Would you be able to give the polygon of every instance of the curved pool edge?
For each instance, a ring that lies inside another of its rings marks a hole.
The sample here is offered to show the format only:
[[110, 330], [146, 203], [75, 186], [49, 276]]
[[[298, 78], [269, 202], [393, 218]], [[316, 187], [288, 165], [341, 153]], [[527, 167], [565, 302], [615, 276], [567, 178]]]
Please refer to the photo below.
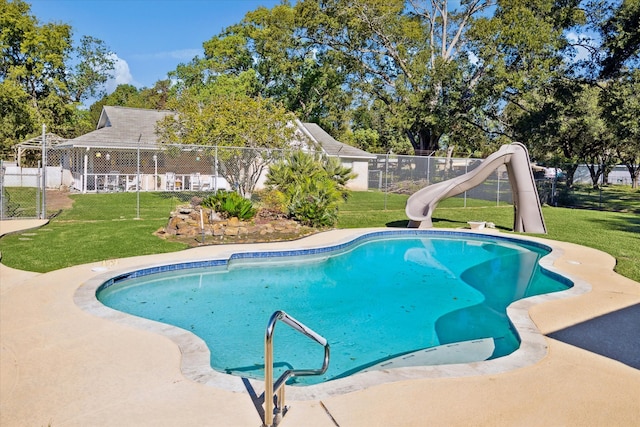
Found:
[[[143, 269], [150, 269], [182, 262], [195, 262], [216, 259], [230, 259], [236, 254], [243, 254], [265, 251], [305, 250], [347, 245], [360, 238], [381, 232], [387, 234], [411, 234], [403, 229], [370, 228], [363, 229], [332, 230], [293, 241], [244, 245], [210, 246], [196, 248], [173, 254], [173, 260], [169, 255], [138, 257], [126, 267], [120, 267], [117, 261], [104, 263], [92, 269], [97, 274], [82, 284], [74, 294], [74, 303], [86, 312], [99, 317], [165, 336], [179, 347], [181, 354], [181, 372], [187, 378], [196, 382], [235, 392], [247, 392], [248, 388], [263, 390], [264, 382], [257, 380], [248, 380], [215, 371], [209, 365], [209, 350], [200, 338], [189, 332], [176, 327], [130, 315], [104, 306], [95, 298], [98, 288], [114, 277]], [[590, 284], [578, 277], [556, 267], [555, 263], [565, 252], [552, 241], [524, 235], [503, 234], [492, 230], [478, 232], [467, 230], [431, 229], [429, 235], [479, 235], [485, 237], [492, 236], [501, 240], [531, 242], [551, 248], [552, 252], [541, 259], [540, 264], [545, 269], [573, 281], [573, 287], [564, 291], [530, 297], [512, 303], [506, 311], [521, 339], [521, 346], [511, 354], [492, 360], [471, 363], [401, 368], [361, 373], [324, 383], [301, 387], [287, 387], [288, 398], [296, 400], [318, 399], [365, 389], [377, 385], [412, 379], [463, 377], [503, 373], [535, 364], [546, 356], [548, 348], [546, 339], [531, 318], [529, 312], [532, 307], [547, 302], [580, 295], [591, 291]]]

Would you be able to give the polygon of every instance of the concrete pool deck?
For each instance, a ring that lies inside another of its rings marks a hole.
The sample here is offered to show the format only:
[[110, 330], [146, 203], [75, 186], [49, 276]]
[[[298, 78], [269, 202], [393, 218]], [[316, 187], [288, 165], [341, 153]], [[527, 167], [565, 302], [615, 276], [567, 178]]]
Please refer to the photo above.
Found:
[[[0, 426], [207, 426], [261, 426], [262, 418], [250, 393], [228, 391], [188, 380], [181, 372], [181, 350], [166, 337], [91, 315], [77, 306], [73, 299], [79, 287], [99, 274], [142, 265], [215, 257], [233, 252], [254, 250], [265, 245], [230, 245], [202, 247], [175, 253], [96, 262], [41, 274], [19, 271], [0, 265]], [[531, 365], [502, 373], [466, 377], [409, 379], [315, 400], [287, 400], [290, 410], [281, 422], [281, 426], [455, 426], [617, 426], [640, 425], [640, 370], [617, 361], [546, 336], [547, 355]], [[546, 335], [640, 303], [640, 284], [614, 273], [615, 260], [605, 253], [578, 245], [533, 238], [562, 250], [562, 255], [554, 261], [554, 268], [591, 284], [591, 291], [571, 298], [548, 301], [530, 308], [529, 315], [541, 332]], [[36, 227], [42, 224], [12, 220], [10, 225], [0, 223], [0, 234]], [[351, 235], [355, 230], [338, 230], [313, 236], [313, 244]], [[271, 247], [292, 248], [292, 242], [282, 242]], [[308, 241], [304, 239], [294, 243], [298, 248]]]

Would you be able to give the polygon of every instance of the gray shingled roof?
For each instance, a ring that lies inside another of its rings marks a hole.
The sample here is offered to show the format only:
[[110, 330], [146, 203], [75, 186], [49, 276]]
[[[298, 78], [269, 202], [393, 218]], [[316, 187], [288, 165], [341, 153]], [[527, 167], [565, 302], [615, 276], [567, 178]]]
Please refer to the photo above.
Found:
[[297, 122], [304, 127], [303, 132], [315, 142], [320, 145], [327, 155], [331, 156], [335, 156], [355, 158], [362, 158], [369, 159], [376, 158], [376, 156], [363, 150], [357, 148], [340, 142], [336, 140], [318, 125], [314, 123], [303, 123]]
[[175, 112], [166, 110], [155, 110], [114, 106], [104, 106], [96, 130], [58, 145], [58, 148], [72, 147], [121, 148], [137, 148], [139, 139], [141, 148], [156, 148], [158, 144], [155, 130], [156, 122]]
[[[157, 149], [158, 143], [155, 131], [156, 122], [167, 116], [176, 113], [166, 110], [155, 110], [115, 106], [104, 106], [96, 130], [59, 144], [57, 148], [68, 148], [77, 147], [134, 149], [138, 147], [138, 139], [140, 139], [140, 147], [144, 149]], [[375, 158], [375, 156], [367, 152], [340, 142], [336, 140], [315, 123], [303, 123], [296, 121], [301, 131], [314, 142], [320, 145], [329, 156], [337, 156], [353, 158]]]

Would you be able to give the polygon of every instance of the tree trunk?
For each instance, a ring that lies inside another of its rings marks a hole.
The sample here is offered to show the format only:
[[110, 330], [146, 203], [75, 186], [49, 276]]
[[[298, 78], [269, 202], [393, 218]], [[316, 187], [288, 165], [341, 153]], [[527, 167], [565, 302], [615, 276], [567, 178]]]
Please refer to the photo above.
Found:
[[411, 131], [412, 130], [407, 131], [407, 135], [414, 149], [416, 155], [421, 156], [428, 156], [438, 150], [440, 136], [425, 127], [421, 127], [417, 132]]
[[602, 176], [603, 172], [603, 171], [600, 164], [596, 165], [592, 163], [586, 165], [589, 170], [593, 188], [595, 189], [599, 188], [600, 177]]
[[567, 188], [569, 189], [573, 188], [574, 180], [574, 176], [578, 166], [577, 164], [566, 165], [566, 178]]
[[634, 189], [638, 188], [638, 181], [640, 177], [640, 165], [633, 164], [629, 163], [624, 163], [627, 168], [630, 174], [631, 178], [631, 185], [632, 189]]

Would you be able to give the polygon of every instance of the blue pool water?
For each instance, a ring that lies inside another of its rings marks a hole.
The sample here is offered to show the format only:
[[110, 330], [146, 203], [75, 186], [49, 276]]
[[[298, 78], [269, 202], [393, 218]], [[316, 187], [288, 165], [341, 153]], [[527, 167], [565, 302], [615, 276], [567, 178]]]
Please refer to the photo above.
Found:
[[[519, 348], [519, 340], [506, 314], [506, 307], [515, 300], [530, 296], [564, 290], [571, 286], [568, 281], [539, 269], [538, 260], [549, 252], [544, 248], [495, 237], [480, 238], [469, 235], [462, 238], [414, 233], [406, 236], [384, 234], [306, 256], [294, 251], [288, 256], [247, 256], [207, 268], [194, 268], [156, 274], [130, 275], [122, 280], [111, 280], [98, 290], [98, 298], [103, 304], [118, 310], [180, 327], [196, 334], [206, 342], [211, 352], [211, 366], [216, 370], [246, 377], [263, 378], [265, 328], [270, 316], [275, 310], [283, 310], [328, 339], [331, 350], [330, 368], [323, 376], [293, 378], [294, 383], [311, 384], [346, 376], [385, 361], [420, 350], [463, 341], [491, 339], [495, 347], [488, 358], [504, 356]], [[274, 337], [275, 378], [286, 368], [317, 369], [322, 365], [323, 348], [285, 325], [278, 325]]]

